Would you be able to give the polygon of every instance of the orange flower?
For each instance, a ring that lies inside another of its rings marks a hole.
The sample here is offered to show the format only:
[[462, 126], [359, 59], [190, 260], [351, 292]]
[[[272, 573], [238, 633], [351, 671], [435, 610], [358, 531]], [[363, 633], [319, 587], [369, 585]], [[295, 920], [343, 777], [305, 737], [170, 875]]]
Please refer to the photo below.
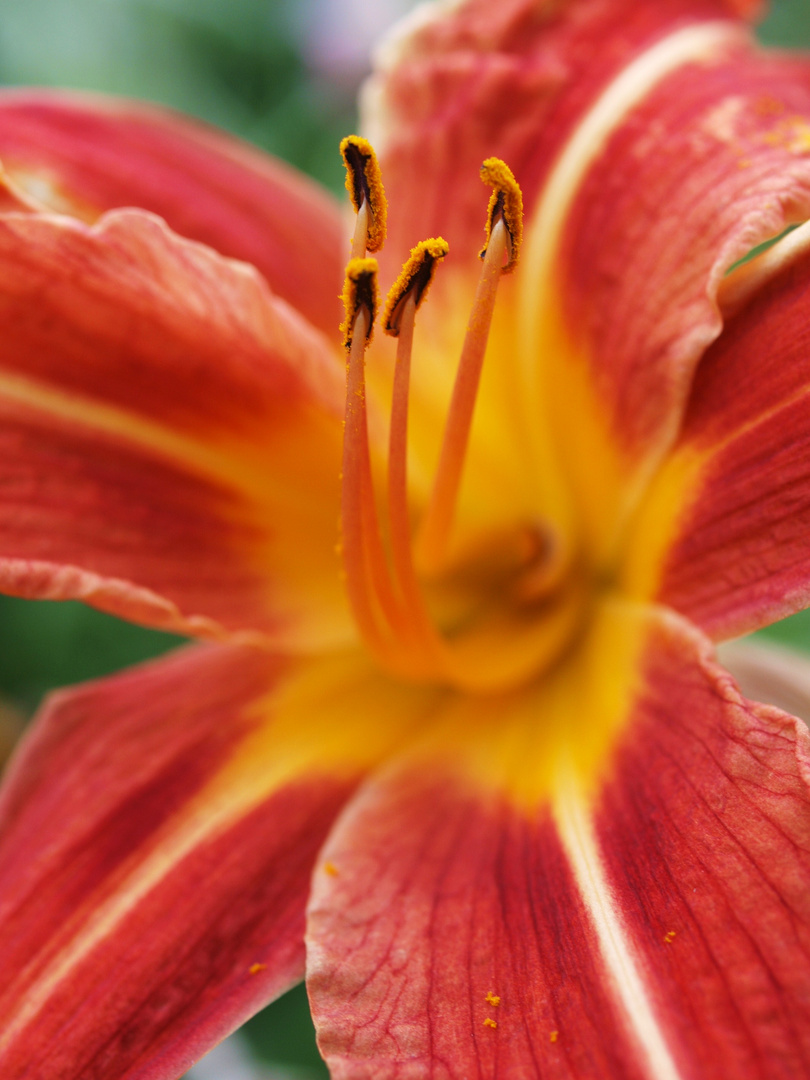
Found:
[[[726, 274], [753, 246], [810, 217], [810, 75], [805, 61], [760, 53], [749, 41], [746, 0], [445, 0], [415, 15], [383, 49], [365, 98], [368, 137], [344, 145], [356, 220], [351, 247], [337, 208], [308, 182], [232, 141], [147, 107], [44, 93], [7, 93], [0, 101], [0, 493], [0, 588], [19, 596], [82, 600], [129, 619], [207, 639], [145, 667], [59, 694], [45, 707], [9, 770], [0, 804], [0, 1075], [5, 1080], [169, 1080], [305, 972], [321, 1047], [335, 1078], [514, 1077], [791, 1080], [810, 1076], [810, 736], [800, 719], [744, 697], [714, 646], [807, 605], [810, 594], [810, 364], [804, 295], [810, 269], [810, 227], [803, 225], [758, 258]], [[728, 645], [723, 657], [755, 695], [807, 708], [807, 664]], [[378, 283], [394, 287], [373, 335]]]

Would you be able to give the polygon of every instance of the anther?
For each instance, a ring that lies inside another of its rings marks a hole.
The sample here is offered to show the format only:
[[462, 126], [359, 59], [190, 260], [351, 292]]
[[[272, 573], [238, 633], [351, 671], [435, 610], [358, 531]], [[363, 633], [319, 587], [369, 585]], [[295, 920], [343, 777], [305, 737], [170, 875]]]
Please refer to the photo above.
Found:
[[362, 257], [368, 252], [377, 252], [382, 248], [386, 234], [387, 204], [376, 154], [368, 140], [360, 136], [350, 135], [341, 140], [340, 149], [346, 169], [346, 188], [357, 217], [352, 246], [352, 258]]
[[345, 317], [340, 327], [345, 347], [351, 349], [360, 311], [363, 310], [367, 313], [362, 332], [366, 346], [370, 342], [377, 308], [377, 260], [372, 258], [352, 258], [347, 265], [343, 294]]
[[486, 227], [486, 242], [479, 254], [480, 258], [485, 259], [495, 225], [499, 220], [503, 222], [507, 235], [507, 263], [502, 268], [503, 272], [510, 272], [517, 264], [522, 239], [523, 223], [523, 203], [521, 190], [508, 166], [500, 159], [493, 157], [485, 160], [481, 167], [481, 180], [493, 188], [489, 203]]
[[415, 308], [419, 307], [426, 295], [432, 281], [437, 261], [444, 258], [448, 254], [449, 246], [442, 237], [422, 241], [412, 249], [409, 257], [395, 283], [389, 291], [384, 309], [383, 324], [385, 332], [394, 337], [399, 337], [405, 302], [409, 296], [413, 297]]

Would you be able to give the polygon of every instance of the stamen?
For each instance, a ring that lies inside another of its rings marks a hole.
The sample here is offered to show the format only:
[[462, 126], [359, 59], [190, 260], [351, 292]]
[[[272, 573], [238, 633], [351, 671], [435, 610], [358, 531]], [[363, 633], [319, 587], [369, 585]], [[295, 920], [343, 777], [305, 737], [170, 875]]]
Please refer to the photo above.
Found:
[[391, 654], [385, 626], [398, 624], [398, 613], [382, 546], [372, 485], [365, 392], [365, 348], [371, 336], [377, 303], [377, 264], [375, 259], [353, 259], [348, 263], [344, 290], [345, 320], [342, 328], [348, 353], [341, 502], [342, 552], [349, 599], [363, 637], [375, 653], [383, 660], [390, 660]]
[[[398, 339], [392, 402], [388, 473], [389, 567], [374, 494], [366, 401], [365, 350], [371, 338], [377, 303], [377, 263], [364, 252], [383, 241], [370, 235], [381, 219], [378, 196], [382, 191], [373, 152], [364, 141], [349, 138], [342, 146], [348, 174], [347, 183], [358, 217], [354, 248], [359, 254], [348, 263], [344, 293], [345, 317], [342, 329], [348, 354], [341, 506], [342, 554], [349, 602], [366, 645], [388, 670], [408, 678], [448, 683], [478, 692], [496, 692], [517, 684], [553, 660], [564, 645], [583, 607], [580, 595], [571, 591], [556, 591], [534, 573], [521, 577], [518, 599], [502, 591], [455, 625], [441, 626], [434, 621], [416, 571], [407, 497], [407, 439], [411, 358], [416, 312], [430, 287], [437, 262], [446, 256], [449, 246], [439, 237], [416, 246], [386, 300], [384, 330]], [[418, 540], [428, 573], [442, 568], [452, 526], [500, 274], [515, 265], [521, 234], [521, 196], [512, 176], [504, 164], [489, 158], [481, 175], [496, 188], [488, 213], [484, 263], [456, 377], [435, 482]]]
[[496, 185], [489, 207], [486, 228], [487, 241], [482, 253], [484, 261], [457, 372], [434, 484], [416, 544], [417, 561], [424, 573], [430, 575], [437, 573], [442, 567], [454, 519], [475, 404], [501, 273], [514, 268], [522, 236], [522, 194], [511, 172], [500, 159], [487, 159], [482, 168], [482, 180]]
[[386, 236], [387, 204], [376, 154], [368, 140], [360, 136], [350, 135], [341, 140], [340, 149], [346, 169], [346, 188], [357, 216], [352, 244], [352, 258], [365, 257], [366, 251], [377, 252], [382, 248]]
[[414, 247], [397, 280], [389, 292], [385, 306], [384, 329], [390, 335], [398, 338], [393, 390], [389, 447], [388, 498], [392, 560], [398, 586], [410, 616], [410, 626], [429, 653], [434, 653], [437, 640], [425, 606], [414, 568], [407, 499], [407, 439], [409, 390], [413, 336], [416, 310], [425, 298], [433, 277], [437, 262], [446, 256], [450, 246], [441, 238], [430, 238]]

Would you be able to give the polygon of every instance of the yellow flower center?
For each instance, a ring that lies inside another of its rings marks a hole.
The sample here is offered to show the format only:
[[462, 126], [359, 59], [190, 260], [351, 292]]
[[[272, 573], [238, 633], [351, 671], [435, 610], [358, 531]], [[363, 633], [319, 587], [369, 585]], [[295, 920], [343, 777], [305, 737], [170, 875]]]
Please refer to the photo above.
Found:
[[[373, 483], [366, 402], [365, 354], [377, 313], [377, 263], [366, 250], [378, 250], [384, 240], [386, 205], [376, 158], [367, 141], [351, 136], [340, 145], [347, 168], [347, 185], [357, 216], [344, 293], [346, 316], [342, 329], [348, 355], [341, 507], [342, 553], [348, 599], [364, 642], [383, 667], [401, 679], [445, 683], [474, 693], [500, 692], [534, 679], [557, 660], [581, 624], [586, 601], [585, 585], [557, 552], [549, 535], [534, 524], [518, 527], [467, 561], [451, 557], [451, 540], [481, 374], [501, 275], [516, 267], [522, 234], [522, 195], [510, 169], [493, 157], [482, 165], [481, 178], [491, 186], [482, 269], [459, 360], [434, 479], [424, 511], [414, 530], [408, 501], [407, 436], [411, 357], [416, 312], [427, 293], [436, 267], [449, 249], [441, 237], [422, 241], [413, 250], [386, 301], [383, 328], [397, 340], [390, 419], [386, 501], [378, 503]], [[451, 594], [466, 594], [466, 602], [454, 608], [441, 600]]]

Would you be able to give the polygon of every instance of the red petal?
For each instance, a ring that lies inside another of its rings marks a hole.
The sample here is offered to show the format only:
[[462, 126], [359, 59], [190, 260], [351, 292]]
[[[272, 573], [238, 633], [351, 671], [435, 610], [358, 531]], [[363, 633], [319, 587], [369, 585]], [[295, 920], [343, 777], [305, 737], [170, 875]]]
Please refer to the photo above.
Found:
[[642, 1080], [645, 1074], [638, 1066], [611, 1007], [606, 973], [594, 948], [592, 930], [548, 807], [528, 821], [504, 800], [483, 797], [440, 770], [410, 770], [391, 775], [356, 798], [323, 853], [338, 875], [316, 874], [308, 931], [308, 986], [320, 1046], [334, 1080], [362, 1080], [386, 1076], [438, 1076], [452, 1080], [478, 1075], [496, 1080], [549, 1075], [572, 1080]]
[[123, 210], [91, 228], [67, 218], [9, 217], [0, 222], [0, 330], [4, 344], [0, 367], [0, 486], [0, 580], [4, 589], [24, 596], [78, 597], [127, 617], [183, 631], [259, 630], [295, 645], [342, 641], [350, 631], [335, 553], [343, 383], [340, 361], [319, 334], [269, 293], [256, 272], [173, 235], [156, 217]]
[[496, 10], [485, 0], [468, 0], [458, 4], [435, 7], [403, 22], [378, 52], [374, 75], [363, 100], [369, 137], [379, 145], [389, 199], [389, 245], [406, 251], [414, 236], [445, 235], [453, 245], [464, 241], [474, 247], [483, 235], [486, 195], [477, 177], [482, 160], [494, 154], [506, 159], [522, 187], [530, 217], [551, 168], [590, 106], [623, 69], [647, 48], [677, 28], [710, 20], [729, 19], [744, 14], [743, 5], [727, 0], [660, 0], [654, 5], [634, 0], [584, 0], [539, 12], [533, 0], [503, 0]]
[[810, 738], [805, 724], [773, 708], [746, 702], [696, 638], [694, 644], [673, 624], [649, 654], [641, 705], [616, 758], [614, 779], [606, 786], [595, 820], [608, 876], [619, 896], [627, 924], [633, 927], [641, 965], [649, 971], [661, 1024], [684, 1064], [684, 1073], [712, 1080], [722, 1077], [792, 1080], [810, 1073]]
[[[637, 613], [612, 628], [611, 642], [634, 626], [644, 626], [642, 651], [627, 684], [604, 654], [596, 655], [597, 667], [574, 668], [548, 692], [454, 707], [455, 717], [423, 751], [366, 785], [347, 808], [323, 850], [337, 875], [316, 872], [308, 924], [308, 981], [321, 1046], [337, 1079], [386, 1076], [615, 1078], [789, 1080], [810, 1074], [810, 739], [803, 725], [775, 709], [746, 703], [711, 657], [708, 642], [675, 617]], [[614, 731], [590, 776], [587, 756], [606, 723]], [[619, 724], [610, 714], [629, 693]]]
[[[0, 920], [3, 979], [0, 1069], [5, 1077], [173, 1077], [259, 1007], [300, 978], [302, 918], [312, 860], [347, 789], [344, 784], [290, 784], [216, 827], [213, 805], [195, 841], [183, 843], [192, 826], [188, 812], [253, 726], [250, 711], [284, 670], [264, 653], [200, 647], [168, 661], [61, 696], [45, 714], [9, 780], [4, 799]], [[151, 881], [129, 900], [126, 889], [151, 862]]]
[[711, 348], [699, 367], [679, 444], [652, 486], [626, 553], [627, 580], [632, 591], [654, 596], [682, 611], [718, 639], [741, 635], [810, 604], [810, 394], [810, 343], [806, 315], [807, 284], [810, 273], [810, 238], [804, 228], [772, 250], [765, 263], [774, 273], [752, 271], [758, 291], [728, 323], [719, 341]]
[[[221, 1038], [303, 974], [303, 909], [313, 862], [334, 815], [363, 772], [390, 752], [417, 722], [426, 695], [413, 692], [389, 704], [390, 692], [359, 657], [291, 665], [259, 650], [199, 645], [158, 663], [59, 695], [45, 711], [13, 765], [0, 806], [0, 968], [0, 1074], [7, 1080], [33, 1076], [83, 1080], [172, 1080]], [[384, 724], [378, 707], [386, 701]]]
[[[494, 153], [508, 161], [526, 194], [528, 231], [522, 264], [506, 287], [493, 341], [520, 389], [509, 402], [511, 427], [539, 459], [538, 474], [549, 476], [557, 452], [574, 493], [574, 517], [584, 522], [585, 542], [599, 559], [611, 558], [619, 524], [659, 456], [675, 437], [695, 363], [722, 327], [713, 298], [725, 269], [761, 240], [810, 215], [810, 161], [803, 133], [810, 129], [810, 72], [806, 65], [752, 50], [730, 4], [705, 0], [603, 3], [597, 0], [554, 6], [540, 16], [530, 0], [510, 0], [493, 15], [490, 3], [474, 1], [442, 9], [384, 53], [368, 112], [378, 128], [392, 220], [386, 256], [395, 261], [417, 236], [442, 234], [449, 240], [454, 264], [462, 268], [480, 240], [486, 194], [477, 177], [480, 161]], [[449, 264], [435, 285], [449, 297], [460, 291]], [[549, 492], [547, 514], [565, 521], [566, 511]], [[434, 293], [421, 320], [430, 320], [437, 305]], [[452, 358], [458, 347], [451, 341], [442, 350]]]
[[207, 243], [223, 254], [249, 261], [261, 270], [277, 294], [286, 299], [319, 328], [335, 336], [342, 315], [337, 297], [342, 279], [345, 233], [336, 204], [308, 178], [229, 136], [168, 111], [140, 103], [97, 96], [29, 90], [4, 92], [0, 97], [0, 158], [13, 179], [47, 206], [94, 221], [104, 210], [127, 206], [141, 207], [161, 215], [177, 233]]
[[27, 409], [0, 397], [0, 483], [3, 494], [0, 511], [0, 587], [4, 593], [35, 599], [78, 599], [124, 618], [174, 632], [212, 637], [247, 628], [289, 641], [295, 637], [288, 620], [272, 609], [266, 571], [261, 565], [261, 555], [269, 540], [268, 534], [248, 521], [255, 507], [228, 484], [202, 476], [143, 447], [124, 444], [119, 437], [71, 423], [45, 410]]

